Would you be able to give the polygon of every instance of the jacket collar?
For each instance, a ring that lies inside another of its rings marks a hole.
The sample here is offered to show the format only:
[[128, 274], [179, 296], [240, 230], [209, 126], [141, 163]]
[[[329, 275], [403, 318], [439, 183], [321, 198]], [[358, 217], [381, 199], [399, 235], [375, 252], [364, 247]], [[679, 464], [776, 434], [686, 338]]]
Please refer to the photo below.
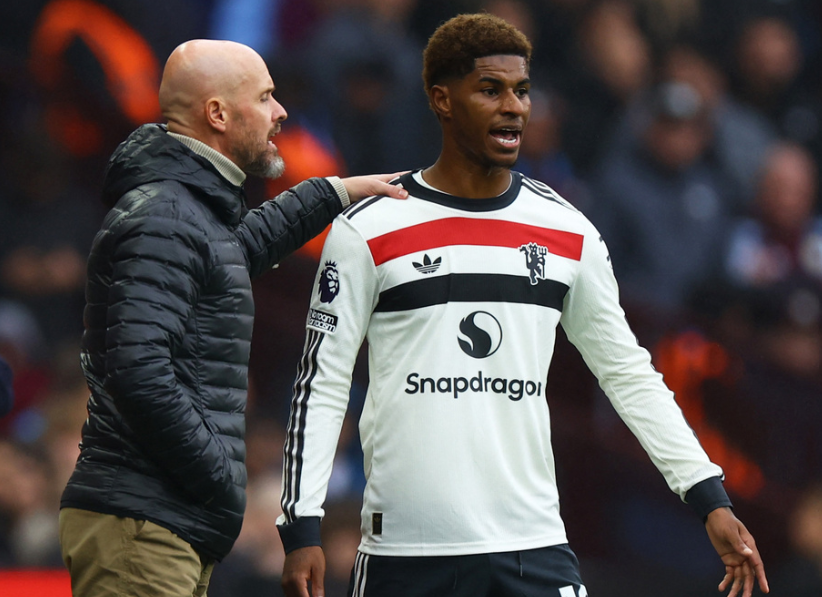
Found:
[[176, 181], [186, 186], [197, 199], [208, 205], [221, 220], [231, 226], [237, 226], [246, 212], [244, 193], [241, 186], [233, 184], [217, 170], [214, 164], [168, 134], [165, 125], [148, 124], [137, 128], [115, 151], [108, 162], [103, 188], [103, 199], [107, 206], [112, 207], [122, 195], [139, 186], [153, 182]]

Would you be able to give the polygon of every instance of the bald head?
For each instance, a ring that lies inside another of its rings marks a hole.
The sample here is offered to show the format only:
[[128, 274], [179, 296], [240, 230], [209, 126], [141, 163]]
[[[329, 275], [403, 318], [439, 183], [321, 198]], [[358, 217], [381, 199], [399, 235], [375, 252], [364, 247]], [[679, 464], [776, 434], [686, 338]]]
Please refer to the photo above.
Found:
[[286, 111], [273, 97], [274, 85], [264, 60], [250, 47], [235, 42], [212, 40], [192, 40], [177, 47], [167, 60], [159, 92], [160, 105], [170, 132], [177, 133], [199, 140], [227, 157], [246, 173], [274, 178], [282, 173], [284, 164], [272, 139], [280, 130], [280, 125], [287, 117]]
[[165, 66], [159, 93], [159, 100], [162, 112], [169, 125], [169, 130], [194, 137], [207, 142], [204, 138], [211, 134], [206, 105], [215, 98], [227, 106], [233, 104], [237, 93], [250, 78], [259, 77], [263, 72], [267, 76], [268, 71], [264, 61], [252, 48], [236, 42], [217, 40], [192, 40], [179, 45], [169, 57]]

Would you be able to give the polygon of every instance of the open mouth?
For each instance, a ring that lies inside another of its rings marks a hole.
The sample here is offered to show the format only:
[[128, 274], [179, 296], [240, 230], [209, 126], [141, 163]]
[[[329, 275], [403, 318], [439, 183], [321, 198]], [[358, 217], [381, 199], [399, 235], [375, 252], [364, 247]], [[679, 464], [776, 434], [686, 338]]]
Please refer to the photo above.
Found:
[[521, 140], [521, 131], [519, 128], [509, 127], [502, 127], [491, 131], [491, 136], [502, 145], [506, 147], [517, 147]]

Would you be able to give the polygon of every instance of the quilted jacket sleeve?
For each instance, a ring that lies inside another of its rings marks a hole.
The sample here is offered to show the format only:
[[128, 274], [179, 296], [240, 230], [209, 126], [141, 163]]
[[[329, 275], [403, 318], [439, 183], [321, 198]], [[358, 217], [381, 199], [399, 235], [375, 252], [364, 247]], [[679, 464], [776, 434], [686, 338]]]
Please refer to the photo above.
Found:
[[279, 262], [285, 257], [322, 232], [343, 209], [342, 202], [330, 182], [323, 178], [311, 178], [273, 198], [247, 214], [237, 231], [238, 237], [246, 252], [251, 276], [254, 277], [266, 271]]

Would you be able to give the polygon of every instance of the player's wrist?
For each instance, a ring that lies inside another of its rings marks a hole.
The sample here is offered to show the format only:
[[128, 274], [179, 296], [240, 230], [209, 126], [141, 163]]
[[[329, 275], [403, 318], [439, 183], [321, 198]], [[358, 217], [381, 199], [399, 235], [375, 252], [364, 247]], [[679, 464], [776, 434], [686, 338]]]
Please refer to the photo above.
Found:
[[297, 519], [290, 523], [278, 525], [278, 529], [285, 552], [287, 554], [297, 549], [312, 546], [321, 546], [320, 527], [320, 517], [304, 517]]
[[695, 485], [686, 493], [685, 500], [694, 510], [705, 523], [709, 514], [715, 510], [725, 507], [732, 509], [733, 506], [722, 484], [721, 478], [716, 476], [703, 480]]

